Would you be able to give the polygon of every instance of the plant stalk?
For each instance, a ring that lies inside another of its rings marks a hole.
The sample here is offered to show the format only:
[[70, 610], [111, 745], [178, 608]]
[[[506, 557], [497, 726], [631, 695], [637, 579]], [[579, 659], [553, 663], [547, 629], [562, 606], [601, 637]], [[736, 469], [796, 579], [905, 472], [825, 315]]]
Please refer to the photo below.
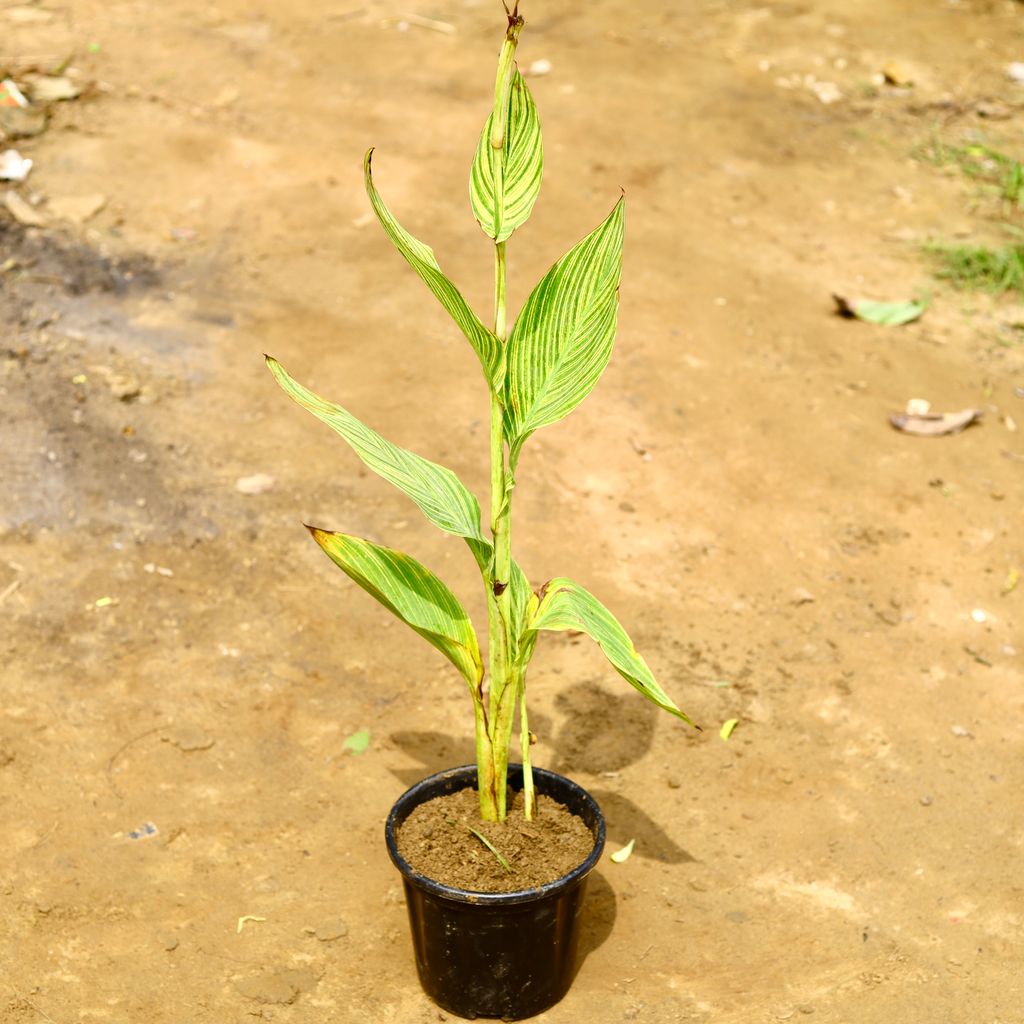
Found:
[[[501, 395], [491, 394], [491, 525], [494, 555], [490, 598], [490, 676], [489, 713], [494, 764], [493, 776], [498, 820], [504, 820], [506, 813], [506, 787], [508, 754], [515, 708], [514, 700], [515, 688], [510, 634], [511, 606], [509, 585], [511, 572], [510, 532], [511, 528], [510, 506], [506, 493], [506, 468], [504, 426], [504, 412]], [[506, 339], [506, 272], [505, 243], [496, 243], [495, 248], [495, 335], [504, 343]]]
[[520, 730], [520, 744], [524, 785], [524, 816], [528, 821], [533, 819], [536, 802], [532, 772], [531, 747], [532, 739], [528, 724], [525, 681], [525, 672], [521, 671], [518, 688], [519, 698]]
[[[520, 684], [514, 661], [511, 606], [511, 521], [504, 425], [504, 394], [499, 391], [491, 394], [490, 446], [491, 464], [491, 528], [493, 540], [493, 558], [488, 586], [489, 638], [489, 687], [487, 725], [492, 769], [487, 777], [481, 772], [480, 804], [484, 819], [504, 820], [507, 813], [506, 791], [508, 758]], [[515, 52], [523, 21], [515, 10], [510, 16], [497, 67], [490, 146], [495, 208], [495, 234], [500, 237], [504, 195], [504, 158], [511, 88], [515, 69]], [[494, 334], [503, 345], [507, 342], [506, 245], [504, 241], [495, 241]], [[478, 734], [478, 766], [481, 759], [481, 745]], [[484, 791], [485, 780], [491, 785], [488, 793]]]

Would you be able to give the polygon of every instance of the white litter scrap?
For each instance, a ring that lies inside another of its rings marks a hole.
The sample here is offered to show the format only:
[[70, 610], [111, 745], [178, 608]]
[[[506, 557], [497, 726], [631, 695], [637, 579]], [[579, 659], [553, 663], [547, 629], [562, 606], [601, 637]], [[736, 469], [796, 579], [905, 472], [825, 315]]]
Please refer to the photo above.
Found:
[[33, 165], [33, 160], [23, 157], [17, 150], [9, 149], [0, 154], [0, 180], [19, 182], [25, 181]]
[[251, 476], [243, 477], [238, 479], [235, 484], [236, 490], [243, 494], [250, 495], [256, 495], [264, 493], [273, 489], [275, 482], [274, 477], [266, 474], [259, 473]]

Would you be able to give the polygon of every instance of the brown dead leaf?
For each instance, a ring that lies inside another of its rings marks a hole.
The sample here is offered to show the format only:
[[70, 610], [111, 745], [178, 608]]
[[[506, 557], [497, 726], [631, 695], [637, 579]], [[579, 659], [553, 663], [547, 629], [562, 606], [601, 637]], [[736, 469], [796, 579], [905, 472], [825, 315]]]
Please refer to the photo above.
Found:
[[903, 432], [920, 436], [939, 436], [958, 433], [981, 418], [983, 410], [973, 409], [966, 409], [959, 412], [942, 414], [932, 413], [923, 414], [903, 413], [890, 415], [890, 421], [893, 427]]
[[25, 226], [40, 227], [45, 226], [46, 218], [15, 191], [7, 191], [4, 200], [5, 207], [18, 223]]
[[25, 88], [33, 102], [41, 104], [76, 99], [82, 93], [82, 87], [66, 76], [60, 75], [26, 75], [25, 80]]

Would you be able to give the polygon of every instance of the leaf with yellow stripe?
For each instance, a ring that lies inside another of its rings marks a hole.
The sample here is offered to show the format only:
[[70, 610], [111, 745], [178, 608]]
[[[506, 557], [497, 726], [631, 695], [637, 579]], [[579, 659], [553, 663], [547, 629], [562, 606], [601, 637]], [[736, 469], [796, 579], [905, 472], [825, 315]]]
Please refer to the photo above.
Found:
[[696, 725], [663, 691], [644, 659], [636, 650], [625, 630], [605, 606], [583, 587], [566, 578], [557, 578], [550, 581], [539, 593], [539, 601], [531, 603], [523, 642], [529, 641], [540, 630], [562, 631], [573, 630], [584, 632], [596, 642], [619, 674], [648, 700], [691, 725]]
[[374, 185], [371, 169], [372, 148], [364, 158], [365, 186], [374, 211], [389, 238], [418, 275], [427, 285], [466, 337], [477, 355], [492, 390], [498, 389], [503, 379], [504, 367], [504, 348], [494, 334], [484, 326], [455, 286], [442, 272], [431, 248], [414, 237], [402, 227], [387, 208]]
[[[504, 110], [504, 132], [500, 124], [496, 126], [494, 112], [489, 116], [481, 134], [470, 175], [470, 197], [473, 213], [485, 234], [497, 242], [504, 241], [529, 218], [540, 189], [543, 164], [543, 151], [539, 119], [536, 106], [525, 81], [519, 71], [515, 70], [509, 83], [507, 104]], [[500, 141], [500, 147], [492, 145], [495, 140]], [[500, 157], [495, 168], [495, 155]]]
[[624, 202], [621, 198], [605, 221], [555, 264], [532, 292], [517, 319], [508, 343], [505, 427], [514, 466], [524, 442], [534, 430], [564, 418], [592, 391], [609, 361], [615, 336], [623, 238]]
[[350, 535], [308, 527], [313, 537], [330, 558], [355, 582], [447, 657], [463, 676], [475, 701], [480, 699], [480, 689], [484, 671], [476, 634], [467, 614], [458, 600], [441, 580], [411, 556]]
[[367, 467], [395, 486], [415, 502], [428, 520], [445, 532], [462, 537], [466, 540], [480, 568], [486, 571], [491, 559], [492, 544], [481, 533], [479, 502], [452, 471], [388, 441], [363, 423], [341, 406], [327, 400], [296, 382], [276, 359], [266, 355], [267, 365], [281, 387], [295, 402], [332, 427], [351, 447]]

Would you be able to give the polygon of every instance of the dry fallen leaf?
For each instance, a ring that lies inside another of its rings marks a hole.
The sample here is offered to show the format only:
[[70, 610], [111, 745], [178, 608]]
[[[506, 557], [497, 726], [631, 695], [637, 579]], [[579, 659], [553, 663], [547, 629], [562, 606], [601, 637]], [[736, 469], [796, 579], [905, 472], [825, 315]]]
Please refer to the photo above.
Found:
[[926, 303], [917, 301], [881, 302], [870, 300], [849, 300], [840, 295], [833, 293], [833, 299], [836, 304], [836, 312], [841, 317], [858, 319], [865, 322], [888, 326], [900, 326], [918, 319], [927, 309]]
[[982, 417], [982, 411], [977, 409], [966, 409], [959, 412], [940, 414], [936, 413], [920, 414], [907, 413], [891, 414], [890, 419], [892, 426], [903, 432], [921, 436], [940, 436], [959, 432]]
[[610, 859], [615, 863], [624, 863], [633, 853], [635, 846], [635, 839], [631, 839], [626, 845], [614, 853], [610, 854]]
[[6, 208], [18, 223], [25, 226], [40, 227], [45, 226], [46, 218], [17, 193], [9, 190], [5, 196], [4, 203]]
[[38, 75], [26, 76], [26, 89], [34, 102], [39, 103], [46, 103], [62, 101], [77, 98], [82, 92], [82, 88], [66, 76]]

